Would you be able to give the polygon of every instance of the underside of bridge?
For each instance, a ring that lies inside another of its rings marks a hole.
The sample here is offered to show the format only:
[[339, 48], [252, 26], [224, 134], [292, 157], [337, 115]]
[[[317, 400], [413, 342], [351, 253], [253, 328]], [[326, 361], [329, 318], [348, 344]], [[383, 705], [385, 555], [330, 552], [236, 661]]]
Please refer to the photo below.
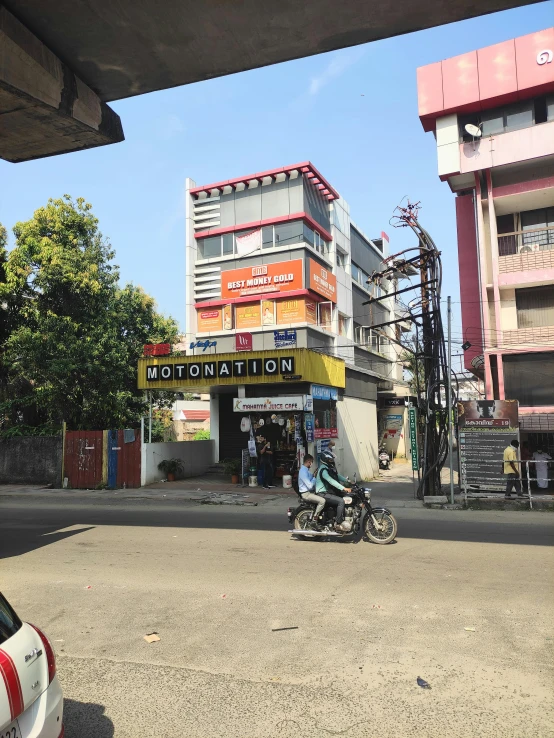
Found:
[[13, 163], [118, 142], [124, 138], [120, 119], [106, 103], [120, 99], [394, 36], [530, 3], [520, 0], [299, 0], [31, 0], [7, 0], [0, 4], [0, 157]]

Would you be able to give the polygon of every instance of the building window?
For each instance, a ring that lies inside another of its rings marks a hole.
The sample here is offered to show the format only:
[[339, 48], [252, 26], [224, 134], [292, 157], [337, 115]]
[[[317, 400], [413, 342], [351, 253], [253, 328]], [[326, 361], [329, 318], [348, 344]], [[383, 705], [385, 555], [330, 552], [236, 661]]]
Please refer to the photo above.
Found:
[[333, 305], [331, 302], [322, 302], [318, 304], [318, 326], [327, 331], [332, 331], [332, 327]]
[[[328, 253], [328, 244], [321, 235], [299, 220], [281, 224], [264, 226], [261, 230], [261, 249], [270, 249], [276, 247], [289, 246], [298, 243], [306, 243], [313, 247], [317, 252], [323, 255]], [[236, 254], [240, 255], [238, 251], [236, 239], [245, 236], [255, 233], [259, 234], [260, 229], [254, 229], [214, 236], [208, 236], [197, 239], [197, 246], [200, 259], [209, 259]], [[259, 249], [259, 244], [251, 250], [253, 252]]]
[[342, 268], [346, 268], [347, 256], [347, 255], [337, 250], [336, 255], [336, 262], [337, 266]]
[[473, 141], [473, 137], [464, 128], [469, 123], [480, 127], [484, 136], [490, 136], [537, 125], [554, 119], [554, 95], [527, 100], [478, 113], [474, 113], [459, 117], [459, 134], [462, 141], [468, 142]]
[[348, 337], [349, 319], [344, 315], [339, 313], [338, 320], [338, 332], [340, 336], [344, 337]]
[[544, 286], [515, 290], [518, 327], [519, 329], [547, 327], [554, 325], [554, 285]]
[[262, 229], [262, 248], [265, 249], [269, 248], [273, 248], [274, 244], [274, 228], [271, 224], [270, 226], [264, 226]]
[[[353, 280], [367, 291], [371, 290], [370, 289], [370, 285], [368, 283], [369, 279], [369, 275], [363, 270], [351, 261], [351, 274]], [[373, 297], [378, 296], [376, 295], [372, 295]]]
[[529, 253], [554, 249], [554, 208], [544, 208], [535, 210], [520, 212], [519, 217], [521, 225], [521, 230], [514, 230], [514, 215], [497, 216], [497, 224], [499, 255], [503, 256], [521, 253]]

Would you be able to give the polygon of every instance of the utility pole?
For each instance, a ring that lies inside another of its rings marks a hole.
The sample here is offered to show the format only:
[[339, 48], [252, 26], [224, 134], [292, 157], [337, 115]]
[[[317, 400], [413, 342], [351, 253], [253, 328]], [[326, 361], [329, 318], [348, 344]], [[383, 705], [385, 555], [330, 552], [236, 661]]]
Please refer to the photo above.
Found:
[[448, 360], [447, 391], [448, 395], [447, 404], [448, 420], [449, 442], [450, 481], [450, 501], [453, 506], [454, 503], [454, 482], [453, 459], [453, 434], [452, 411], [452, 385], [451, 381], [452, 373], [452, 354], [451, 331], [451, 296], [447, 296], [447, 314], [448, 336]]

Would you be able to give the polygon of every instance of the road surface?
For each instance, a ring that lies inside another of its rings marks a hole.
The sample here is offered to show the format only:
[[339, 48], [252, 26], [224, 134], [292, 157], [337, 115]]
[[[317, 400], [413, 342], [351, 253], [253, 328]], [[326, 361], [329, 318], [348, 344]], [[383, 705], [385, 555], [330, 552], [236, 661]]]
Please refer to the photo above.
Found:
[[[552, 514], [398, 509], [399, 535], [395, 545], [379, 546], [367, 543], [296, 541], [287, 534], [286, 502], [277, 500], [256, 508], [203, 506], [142, 500], [109, 503], [14, 497], [0, 502], [0, 587], [23, 618], [46, 628], [57, 653], [59, 674], [66, 696], [66, 738], [169, 738], [343, 736], [349, 738], [448, 737], [541, 738], [554, 735], [552, 701], [554, 650], [552, 567]], [[161, 640], [147, 645], [142, 636], [156, 630]], [[417, 686], [418, 675], [431, 684], [430, 691]]]

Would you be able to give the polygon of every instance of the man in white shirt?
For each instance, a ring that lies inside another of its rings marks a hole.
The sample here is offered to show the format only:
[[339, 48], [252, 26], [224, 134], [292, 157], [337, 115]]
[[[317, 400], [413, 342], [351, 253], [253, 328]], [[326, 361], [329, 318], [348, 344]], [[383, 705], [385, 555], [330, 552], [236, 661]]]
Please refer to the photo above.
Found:
[[303, 500], [307, 502], [317, 503], [316, 510], [314, 514], [314, 526], [317, 527], [317, 521], [325, 505], [325, 498], [312, 493], [316, 482], [313, 474], [311, 474], [310, 469], [314, 460], [312, 456], [307, 454], [299, 471], [299, 477], [298, 481], [299, 487], [299, 493]]

